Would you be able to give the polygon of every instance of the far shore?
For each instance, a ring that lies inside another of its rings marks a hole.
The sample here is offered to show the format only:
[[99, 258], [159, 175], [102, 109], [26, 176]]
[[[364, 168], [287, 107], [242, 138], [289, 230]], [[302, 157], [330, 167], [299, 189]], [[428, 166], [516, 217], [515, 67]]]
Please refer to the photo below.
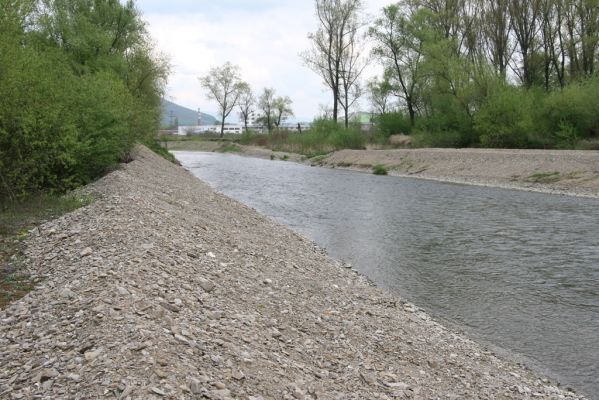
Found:
[[265, 148], [213, 141], [182, 141], [180, 142], [168, 142], [168, 150], [176, 151], [228, 152], [239, 155], [266, 159], [283, 160], [303, 163], [308, 165], [371, 172], [374, 166], [383, 166], [389, 175], [422, 179], [453, 183], [512, 189], [573, 196], [599, 198], [599, 151], [483, 149], [434, 149], [342, 150], [316, 157], [308, 158], [299, 154], [273, 151]]

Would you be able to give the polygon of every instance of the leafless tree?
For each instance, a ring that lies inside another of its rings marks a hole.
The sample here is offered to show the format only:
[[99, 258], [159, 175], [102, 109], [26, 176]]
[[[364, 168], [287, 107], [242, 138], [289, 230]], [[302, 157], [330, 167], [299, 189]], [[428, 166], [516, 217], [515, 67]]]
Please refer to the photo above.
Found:
[[528, 87], [532, 86], [535, 81], [536, 66], [534, 57], [537, 51], [538, 45], [538, 33], [540, 28], [541, 6], [541, 0], [509, 0], [509, 10], [514, 34], [521, 59], [521, 68], [513, 68], [515, 73], [518, 74], [523, 84]]
[[[352, 107], [363, 94], [363, 90], [359, 80], [367, 64], [367, 60], [362, 54], [362, 49], [364, 45], [358, 36], [358, 31], [357, 26], [351, 29], [351, 33], [348, 37], [348, 44], [344, 51], [345, 55], [341, 58], [340, 103], [344, 113], [344, 124], [346, 128], [349, 126], [349, 112]], [[358, 20], [351, 23], [358, 24]]]
[[362, 6], [362, 0], [316, 0], [315, 5], [319, 26], [316, 32], [308, 34], [312, 47], [300, 55], [306, 64], [310, 68], [322, 77], [326, 86], [331, 89], [333, 97], [333, 118], [336, 122], [338, 118], [338, 107], [342, 94], [343, 65], [347, 65], [347, 61], [343, 59], [349, 55], [347, 50], [351, 43], [351, 37], [358, 28], [357, 19]]

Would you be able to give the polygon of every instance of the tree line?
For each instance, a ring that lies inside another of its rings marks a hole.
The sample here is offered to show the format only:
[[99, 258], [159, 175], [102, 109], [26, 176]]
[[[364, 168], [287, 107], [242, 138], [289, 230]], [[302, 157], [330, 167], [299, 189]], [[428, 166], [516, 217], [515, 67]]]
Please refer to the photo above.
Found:
[[[300, 54], [306, 65], [320, 75], [332, 94], [332, 118], [337, 121], [341, 109], [347, 127], [349, 109], [361, 95], [367, 93], [377, 121], [388, 127], [387, 133], [413, 133], [422, 145], [508, 147], [573, 147], [582, 142], [596, 141], [599, 133], [599, 84], [597, 73], [599, 58], [599, 0], [402, 0], [384, 7], [373, 20], [366, 21], [361, 0], [315, 0], [315, 8], [319, 26], [316, 32], [309, 34], [312, 48]], [[384, 67], [384, 75], [365, 83], [361, 82], [361, 75], [367, 62], [376, 62]], [[361, 54], [367, 43], [373, 48], [370, 54]]]
[[133, 1], [103, 0], [0, 0], [0, 203], [17, 199], [29, 193], [47, 190], [61, 192], [89, 182], [127, 158], [135, 142], [151, 143], [159, 125], [161, 111], [160, 103], [169, 69], [168, 61], [154, 52], [144, 23]]
[[242, 80], [239, 67], [228, 62], [220, 66], [214, 67], [205, 75], [199, 78], [208, 99], [213, 100], [218, 104], [221, 121], [220, 137], [224, 137], [224, 127], [226, 118], [236, 109], [238, 109], [240, 118], [244, 123], [244, 128], [247, 133], [249, 128], [248, 124], [252, 115], [259, 109], [260, 114], [256, 118], [256, 122], [264, 126], [270, 133], [274, 127], [278, 128], [287, 118], [294, 115], [291, 106], [293, 101], [287, 96], [277, 96], [274, 88], [264, 88], [261, 94], [257, 96], [248, 83]]

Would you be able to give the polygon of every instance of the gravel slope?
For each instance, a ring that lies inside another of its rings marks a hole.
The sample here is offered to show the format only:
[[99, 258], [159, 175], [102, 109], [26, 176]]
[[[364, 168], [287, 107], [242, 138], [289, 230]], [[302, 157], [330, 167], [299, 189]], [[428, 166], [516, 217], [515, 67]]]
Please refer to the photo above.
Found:
[[386, 399], [393, 398], [440, 399], [583, 398], [558, 388], [511, 361], [499, 358], [480, 346], [434, 322], [414, 306], [388, 294], [326, 255], [309, 241], [235, 201], [218, 194], [184, 170], [159, 158], [141, 147], [135, 160], [86, 189], [97, 195], [95, 203], [60, 218], [31, 233], [27, 251], [29, 271], [43, 280], [36, 290], [0, 313], [0, 398], [15, 399], [27, 398], [180, 399]]

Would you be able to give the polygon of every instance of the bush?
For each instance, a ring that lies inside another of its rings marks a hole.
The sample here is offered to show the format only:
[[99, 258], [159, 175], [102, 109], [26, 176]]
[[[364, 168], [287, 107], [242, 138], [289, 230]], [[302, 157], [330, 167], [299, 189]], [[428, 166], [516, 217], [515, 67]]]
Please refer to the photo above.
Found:
[[480, 136], [480, 142], [483, 147], [500, 148], [523, 148], [530, 147], [532, 139], [535, 135], [535, 129], [534, 106], [536, 98], [534, 92], [520, 88], [505, 86], [499, 88], [489, 95], [474, 117], [475, 130]]
[[[571, 137], [575, 135], [578, 139], [587, 139], [599, 137], [599, 102], [597, 98], [599, 91], [599, 77], [567, 86], [562, 90], [557, 90], [549, 94], [542, 103], [539, 122], [545, 131], [552, 134], [560, 147], [572, 147]], [[564, 141], [564, 131], [568, 132]]]
[[387, 175], [388, 173], [388, 171], [384, 165], [379, 164], [374, 166], [373, 166], [372, 170], [374, 175]]
[[409, 117], [403, 113], [399, 112], [377, 115], [374, 119], [375, 129], [375, 137], [380, 140], [386, 141], [391, 135], [400, 134], [408, 135], [412, 132], [412, 128]]
[[[121, 161], [128, 159], [131, 148], [137, 142], [152, 143], [159, 125], [160, 111], [160, 99], [168, 67], [163, 60], [154, 59], [143, 27], [133, 3], [108, 2], [97, 8], [90, 2], [77, 3], [77, 7], [68, 2], [49, 2], [48, 7], [36, 10], [43, 14], [33, 16], [34, 8], [20, 7], [21, 2], [7, 2], [0, 17], [0, 203], [17, 200], [35, 192], [62, 192], [89, 182], [108, 171]], [[128, 41], [117, 42], [106, 27], [114, 25], [116, 18]], [[61, 46], [62, 41], [68, 41], [71, 46]], [[24, 27], [30, 20], [37, 23]]]
[[465, 111], [464, 108], [455, 97], [444, 94], [440, 94], [430, 99], [431, 109], [428, 114], [417, 119], [413, 135], [412, 147], [447, 147], [456, 148], [469, 147], [478, 144], [479, 140], [477, 133], [473, 130], [472, 119]]

